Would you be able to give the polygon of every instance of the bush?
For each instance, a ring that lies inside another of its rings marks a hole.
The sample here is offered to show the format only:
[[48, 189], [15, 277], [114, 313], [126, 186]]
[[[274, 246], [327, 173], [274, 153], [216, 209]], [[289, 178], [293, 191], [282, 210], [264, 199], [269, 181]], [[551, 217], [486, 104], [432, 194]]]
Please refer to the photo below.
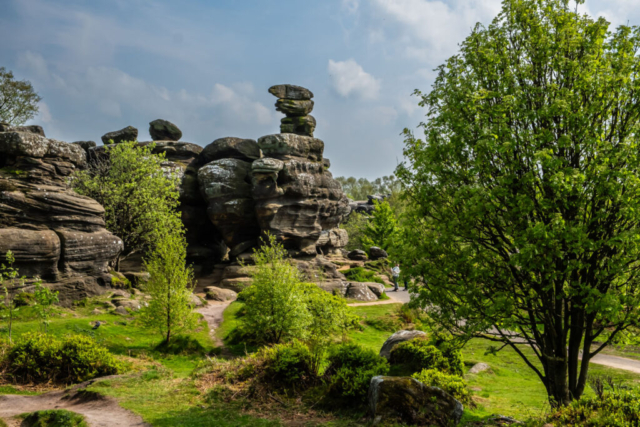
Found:
[[465, 382], [461, 377], [440, 372], [434, 369], [425, 369], [418, 373], [413, 374], [412, 377], [428, 386], [437, 387], [445, 391], [463, 403], [470, 403], [470, 395]]
[[360, 282], [374, 282], [379, 283], [384, 285], [385, 283], [383, 279], [377, 276], [374, 272], [367, 270], [362, 267], [356, 267], [342, 272], [349, 281]]
[[464, 367], [462, 361], [462, 357], [459, 351], [443, 344], [444, 350], [443, 352], [432, 343], [434, 342], [418, 339], [402, 342], [392, 349], [390, 356], [390, 361], [392, 365], [398, 365], [402, 364], [411, 369], [412, 372], [419, 372], [425, 369], [434, 369], [448, 374], [462, 376]]
[[24, 420], [21, 426], [32, 427], [89, 427], [82, 415], [66, 410], [42, 410], [26, 414], [23, 414]]
[[36, 333], [27, 333], [21, 337], [9, 351], [4, 362], [9, 373], [17, 380], [21, 382], [38, 382], [75, 383], [101, 376], [116, 374], [122, 369], [121, 365], [107, 349], [95, 343], [91, 338], [81, 335], [69, 335], [60, 340], [48, 335]]
[[329, 384], [329, 393], [337, 397], [351, 398], [355, 400], [362, 401], [366, 399], [371, 379], [375, 376], [380, 375], [386, 375], [389, 370], [389, 365], [386, 359], [380, 356], [374, 351], [363, 347], [357, 344], [352, 343], [348, 344], [343, 344], [333, 348], [328, 358], [329, 364], [325, 372], [325, 377], [327, 377]]
[[272, 347], [263, 348], [257, 355], [257, 359], [261, 361], [262, 365], [261, 381], [278, 389], [289, 389], [298, 390], [303, 389], [315, 383], [318, 378], [314, 368], [314, 361], [312, 353], [306, 345], [298, 341], [294, 341], [290, 343], [276, 345]]
[[601, 397], [584, 397], [577, 401], [572, 402], [570, 405], [559, 409], [549, 417], [548, 421], [558, 427], [565, 426], [602, 427], [635, 427], [640, 425], [640, 394], [635, 390], [613, 390], [604, 392]]

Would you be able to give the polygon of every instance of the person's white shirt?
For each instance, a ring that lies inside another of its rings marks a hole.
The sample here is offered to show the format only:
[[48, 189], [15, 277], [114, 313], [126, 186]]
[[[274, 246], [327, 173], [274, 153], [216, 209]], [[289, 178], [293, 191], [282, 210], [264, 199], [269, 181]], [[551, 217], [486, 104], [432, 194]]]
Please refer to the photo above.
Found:
[[400, 268], [398, 266], [394, 266], [396, 267], [392, 268], [392, 272], [393, 276], [399, 276], [400, 274]]

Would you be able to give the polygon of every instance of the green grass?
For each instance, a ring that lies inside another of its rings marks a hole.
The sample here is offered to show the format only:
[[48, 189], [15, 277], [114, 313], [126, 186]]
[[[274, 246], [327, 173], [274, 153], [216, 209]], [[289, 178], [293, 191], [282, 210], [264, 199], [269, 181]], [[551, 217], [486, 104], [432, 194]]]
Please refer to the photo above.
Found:
[[21, 414], [19, 417], [23, 419], [21, 426], [30, 427], [89, 427], [84, 418], [85, 417], [77, 413], [62, 409], [57, 410], [42, 410]]
[[[199, 351], [184, 352], [188, 354], [173, 354], [157, 351], [156, 347], [162, 342], [162, 337], [156, 333], [140, 326], [133, 315], [133, 320], [127, 317], [108, 313], [96, 315], [88, 314], [95, 304], [87, 304], [86, 307], [79, 308], [77, 312], [72, 312], [68, 310], [60, 310], [57, 317], [51, 319], [49, 326], [49, 333], [55, 336], [62, 336], [68, 334], [81, 334], [91, 336], [99, 343], [105, 346], [114, 354], [135, 357], [140, 356], [151, 357], [173, 371], [179, 376], [185, 376], [189, 375], [200, 359], [207, 353], [211, 352], [214, 348], [206, 322], [202, 319], [195, 333], [190, 334], [188, 338], [197, 342]], [[21, 312], [22, 321], [17, 321], [13, 327], [13, 334], [14, 340], [24, 333], [41, 330], [41, 323], [31, 315], [31, 308], [26, 308]], [[5, 326], [0, 332], [0, 339], [6, 340], [9, 336]], [[93, 330], [93, 323], [98, 320], [103, 323], [97, 330]]]
[[279, 422], [266, 420], [242, 414], [236, 405], [219, 402], [210, 402], [195, 386], [191, 378], [175, 379], [165, 373], [160, 373], [156, 375], [148, 375], [148, 380], [143, 377], [96, 382], [88, 389], [102, 394], [116, 398], [123, 407], [141, 415], [145, 421], [155, 426], [227, 427], [234, 426], [280, 426]]
[[1, 385], [0, 388], [0, 395], [8, 394], [15, 395], [35, 395], [40, 394], [39, 392], [31, 390], [21, 390], [9, 385]]

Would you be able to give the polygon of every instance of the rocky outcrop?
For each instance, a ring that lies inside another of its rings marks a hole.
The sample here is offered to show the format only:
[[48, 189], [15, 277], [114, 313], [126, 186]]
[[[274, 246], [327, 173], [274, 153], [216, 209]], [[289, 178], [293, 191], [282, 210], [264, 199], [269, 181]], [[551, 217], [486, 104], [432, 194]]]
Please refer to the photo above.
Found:
[[182, 131], [174, 124], [166, 120], [161, 119], [157, 119], [149, 123], [149, 133], [153, 141], [179, 141], [182, 136]]
[[369, 248], [369, 252], [371, 260], [375, 260], [388, 258], [388, 254], [385, 250], [381, 248], [376, 246], [373, 246]]
[[459, 423], [464, 409], [462, 403], [440, 388], [428, 386], [410, 377], [377, 376], [372, 378], [368, 394], [368, 403], [370, 416], [374, 419], [374, 423], [385, 422], [392, 422], [400, 420], [411, 425], [423, 425], [445, 427], [455, 426]]
[[403, 342], [412, 340], [418, 338], [426, 338], [427, 334], [425, 332], [416, 330], [402, 330], [396, 332], [389, 337], [384, 343], [380, 351], [379, 355], [388, 359], [393, 348], [399, 344]]
[[390, 194], [378, 194], [374, 195], [368, 195], [366, 201], [349, 201], [350, 213], [353, 212], [368, 214], [372, 213], [374, 211], [376, 202], [381, 202], [385, 200], [390, 197]]
[[367, 261], [368, 257], [365, 251], [358, 249], [351, 251], [348, 254], [348, 258], [352, 260], [359, 261]]
[[277, 85], [270, 88], [269, 92], [278, 98], [275, 104], [277, 111], [283, 112], [286, 116], [281, 122], [281, 132], [284, 134], [289, 133], [307, 136], [312, 136], [316, 126], [316, 121], [314, 117], [310, 115], [314, 105], [312, 92], [305, 88], [293, 85]]
[[37, 276], [60, 292], [61, 302], [69, 304], [74, 300], [101, 293], [110, 283], [111, 277], [108, 273], [112, 263], [122, 249], [122, 241], [105, 229], [104, 208], [94, 200], [77, 194], [68, 187], [67, 182], [76, 169], [86, 167], [86, 154], [82, 146], [45, 138], [37, 128], [35, 133], [14, 131], [0, 132], [0, 255], [10, 250], [15, 254], [15, 266], [22, 275], [32, 278]]
[[138, 134], [138, 130], [131, 126], [115, 131], [109, 132], [105, 134], [101, 137], [102, 142], [106, 145], [112, 143], [119, 143], [129, 141], [137, 141]]

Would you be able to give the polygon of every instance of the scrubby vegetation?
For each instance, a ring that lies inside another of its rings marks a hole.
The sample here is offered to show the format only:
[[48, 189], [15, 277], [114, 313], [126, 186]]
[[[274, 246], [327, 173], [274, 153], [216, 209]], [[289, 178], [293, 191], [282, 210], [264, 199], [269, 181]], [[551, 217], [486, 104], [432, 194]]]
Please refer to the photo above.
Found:
[[367, 270], [362, 267], [355, 267], [348, 270], [342, 272], [349, 281], [362, 282], [374, 282], [378, 283], [385, 284], [384, 280], [378, 276], [374, 271]]
[[17, 382], [36, 383], [51, 382], [55, 383], [68, 384], [76, 383], [97, 377], [115, 374], [123, 370], [123, 365], [104, 347], [98, 344], [89, 337], [81, 335], [68, 335], [61, 339], [43, 333], [28, 333], [21, 336], [5, 355], [2, 363], [8, 375]]

